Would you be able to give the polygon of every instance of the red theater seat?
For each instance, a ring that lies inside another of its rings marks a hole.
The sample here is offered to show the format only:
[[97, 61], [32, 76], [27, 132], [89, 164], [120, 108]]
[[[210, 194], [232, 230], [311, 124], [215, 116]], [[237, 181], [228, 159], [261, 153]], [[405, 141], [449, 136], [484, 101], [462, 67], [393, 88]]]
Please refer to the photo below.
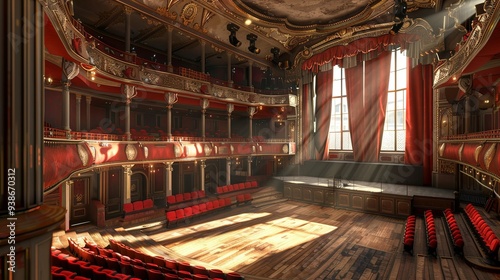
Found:
[[174, 195], [170, 195], [168, 196], [167, 197], [167, 202], [170, 206], [170, 204], [175, 204], [176, 202], [176, 197]]
[[176, 194], [175, 197], [177, 203], [183, 202], [184, 201], [184, 197], [182, 193], [180, 194]]
[[133, 201], [134, 211], [142, 210], [144, 208], [143, 205], [143, 201], [135, 201], [134, 203]]
[[143, 205], [144, 209], [149, 209], [154, 207], [154, 203], [152, 199], [147, 199], [143, 201]]
[[123, 210], [125, 213], [129, 213], [134, 211], [134, 208], [132, 203], [125, 203], [123, 206]]

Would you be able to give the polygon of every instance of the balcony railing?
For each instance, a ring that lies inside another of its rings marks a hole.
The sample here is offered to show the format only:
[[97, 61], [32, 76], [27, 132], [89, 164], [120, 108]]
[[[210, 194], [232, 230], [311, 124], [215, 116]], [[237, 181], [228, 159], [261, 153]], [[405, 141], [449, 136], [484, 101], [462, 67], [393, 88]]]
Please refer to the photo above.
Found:
[[494, 129], [496, 130], [492, 130], [477, 132], [464, 134], [454, 135], [445, 136], [440, 138], [440, 140], [470, 140], [491, 139], [500, 139], [500, 129]]

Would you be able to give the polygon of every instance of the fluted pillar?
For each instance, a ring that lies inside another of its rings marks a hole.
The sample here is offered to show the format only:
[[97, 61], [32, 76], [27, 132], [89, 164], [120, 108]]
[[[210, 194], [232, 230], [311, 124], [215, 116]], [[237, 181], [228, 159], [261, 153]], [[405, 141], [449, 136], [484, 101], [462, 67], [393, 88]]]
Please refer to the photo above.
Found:
[[28, 0], [18, 0], [16, 1], [1, 1], [1, 13], [0, 28], [3, 32], [3, 36], [0, 40], [0, 48], [2, 52], [0, 67], [0, 85], [2, 89], [0, 96], [0, 132], [2, 136], [2, 143], [0, 147], [0, 176], [1, 180], [0, 203], [0, 260], [0, 278], [12, 280], [42, 280], [51, 279], [51, 260], [50, 256], [53, 233], [63, 223], [66, 210], [62, 206], [43, 204], [44, 180], [44, 165], [52, 163], [44, 161], [49, 157], [44, 157], [44, 89], [44, 65], [45, 61], [44, 34], [44, 5], [46, 1]]
[[231, 60], [232, 54], [229, 52], [227, 52], [227, 72], [228, 86], [231, 87], [232, 87], [233, 83], [232, 78], [232, 64]]
[[173, 27], [169, 26], [167, 26], [167, 71], [169, 72], [173, 72], [172, 57], [172, 47], [173, 43], [172, 41]]
[[90, 112], [91, 98], [90, 96], [86, 96], [86, 130], [89, 131], [91, 130], [90, 116]]
[[248, 107], [249, 121], [249, 135], [248, 137], [251, 141], [253, 137], [253, 117], [257, 112], [257, 108], [255, 107]]
[[132, 98], [136, 96], [137, 94], [135, 86], [128, 85], [126, 84], [122, 84], [122, 94], [124, 95], [125, 101], [125, 130], [126, 140], [129, 141], [131, 140], [130, 125], [130, 105]]
[[166, 190], [166, 194], [167, 196], [172, 195], [173, 191], [172, 182], [173, 163], [171, 162], [166, 162], [165, 165], [165, 172], [167, 189]]
[[228, 128], [227, 126], [228, 134], [228, 138], [231, 138], [232, 133], [231, 130], [231, 115], [234, 110], [234, 104], [228, 103], [227, 106], [228, 118], [227, 122]]
[[206, 42], [203, 40], [200, 41], [201, 47], [201, 72], [204, 73], [206, 72], [205, 59], [206, 61], [206, 51], [205, 46], [206, 48]]
[[206, 124], [206, 120], [205, 116], [207, 107], [208, 109], [209, 104], [209, 100], [204, 98], [204, 99], [201, 100], [200, 103], [202, 110], [201, 109], [202, 114], [201, 119], [201, 128], [202, 138], [204, 142], [205, 140], [205, 136], [206, 132], [205, 130]]
[[231, 163], [232, 159], [229, 157], [227, 158], [226, 159], [226, 185], [230, 185], [231, 183]]
[[131, 180], [132, 170], [131, 170], [134, 165], [132, 164], [130, 165], [123, 165], [124, 179], [123, 188], [123, 204], [132, 202], [131, 201]]
[[200, 188], [201, 190], [205, 190], [205, 172], [206, 164], [204, 160], [201, 160], [200, 165], [200, 180], [201, 180], [200, 184]]
[[252, 157], [250, 156], [248, 156], [247, 161], [248, 164], [247, 169], [247, 176], [252, 176]]
[[81, 129], [81, 95], [79, 94], [77, 94], [75, 95], [76, 99], [76, 106], [75, 111], [76, 111], [75, 115], [76, 123], [76, 131], [80, 131]]
[[73, 184], [73, 180], [66, 180], [62, 185], [61, 199], [62, 205], [60, 205], [66, 209], [66, 210], [64, 226], [64, 230], [66, 230], [66, 231], [70, 229], [70, 223], [71, 203], [71, 189]]
[[169, 141], [172, 137], [172, 133], [171, 131], [172, 123], [171, 112], [173, 105], [173, 104], [177, 103], [178, 99], [177, 93], [169, 92], [167, 93], [165, 93], [164, 98], [167, 103], [167, 130], [166, 132], [169, 138]]
[[63, 86], [62, 93], [62, 123], [63, 129], [66, 134], [66, 138], [71, 139], [70, 117], [70, 89], [69, 89], [72, 79], [77, 76], [79, 72], [79, 68], [77, 64], [73, 62], [63, 59], [62, 64], [62, 82]]
[[131, 49], [131, 16], [132, 10], [130, 7], [126, 6], [124, 7], [125, 21], [125, 51], [129, 53]]
[[248, 86], [250, 87], [250, 91], [254, 92], [253, 81], [253, 61], [250, 60], [249, 63], [249, 67], [248, 72], [249, 70], [249, 75]]

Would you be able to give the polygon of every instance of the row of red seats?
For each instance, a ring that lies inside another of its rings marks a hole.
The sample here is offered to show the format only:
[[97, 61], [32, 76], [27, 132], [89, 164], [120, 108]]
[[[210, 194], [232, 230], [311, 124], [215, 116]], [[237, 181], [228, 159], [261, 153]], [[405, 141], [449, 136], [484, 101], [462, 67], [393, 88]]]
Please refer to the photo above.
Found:
[[[231, 273], [232, 278], [228, 277], [229, 273], [226, 274], [219, 270], [215, 270], [211, 272], [200, 266], [194, 269], [187, 263], [178, 263], [174, 260], [169, 260], [159, 256], [154, 257], [134, 249], [128, 247], [122, 243], [110, 240], [110, 247], [118, 247], [122, 254], [111, 249], [99, 247], [86, 241], [83, 248], [71, 240], [70, 243], [70, 249], [73, 247], [76, 252], [81, 251], [86, 251], [91, 252], [93, 257], [93, 262], [88, 262], [83, 260], [75, 262], [76, 266], [68, 268], [73, 272], [84, 275], [92, 279], [102, 280], [115, 279], [126, 279], [159, 280], [168, 279], [172, 280], [191, 279], [211, 279], [210, 275], [215, 275], [220, 272], [221, 278], [211, 277], [218, 280], [227, 279], [244, 279], [238, 273]], [[67, 257], [66, 259], [79, 259], [72, 257]], [[99, 254], [95, 254], [94, 250], [98, 250]], [[201, 273], [194, 273], [198, 271]]]
[[243, 194], [238, 194], [236, 197], [237, 205], [248, 203], [252, 201], [253, 199], [250, 193], [247, 193]]
[[259, 187], [257, 181], [253, 180], [255, 181], [248, 181], [243, 183], [238, 183], [222, 186], [218, 186], [216, 189], [217, 194], [223, 194], [246, 189]]
[[436, 255], [437, 247], [437, 238], [435, 225], [434, 216], [432, 210], [425, 210], [424, 213], [424, 218], [426, 228], [427, 246], [427, 250], [429, 254], [431, 254]]
[[136, 278], [129, 274], [124, 274], [111, 269], [108, 269], [102, 266], [82, 260], [77, 257], [64, 253], [58, 250], [52, 250], [51, 254], [52, 258], [52, 267], [51, 267], [53, 279], [65, 280], [70, 279], [77, 279], [84, 280], [88, 279], [97, 280], [114, 280], [118, 279], [137, 280], [141, 280], [146, 278]]
[[488, 259], [496, 261], [498, 260], [498, 252], [500, 245], [500, 241], [489, 225], [485, 221], [481, 215], [478, 211], [472, 204], [468, 204], [465, 208], [465, 212], [472, 227], [476, 236], [477, 241], [478, 240], [486, 254]]
[[142, 211], [155, 208], [154, 207], [154, 203], [152, 199], [148, 199], [144, 200], [141, 200], [129, 203], [124, 203], [123, 208], [124, 215], [130, 214], [130, 213]]
[[414, 243], [415, 227], [416, 219], [415, 215], [411, 215], [407, 217], [405, 227], [403, 241], [404, 247], [404, 251], [408, 252], [411, 256], [413, 253], [413, 247]]
[[445, 219], [446, 219], [447, 227], [454, 249], [454, 251], [458, 254], [463, 255], [463, 251], [464, 241], [454, 215], [451, 209], [447, 207], [443, 212]]
[[167, 201], [167, 206], [174, 204], [191, 201], [204, 198], [206, 197], [206, 194], [204, 190], [197, 190], [199, 191], [187, 192], [174, 195], [170, 195], [166, 197]]
[[[146, 265], [153, 264], [152, 267], [157, 267], [160, 269], [164, 269], [172, 271], [182, 279], [211, 279], [242, 280], [245, 278], [236, 272], [225, 273], [218, 269], [206, 269], [205, 267], [198, 265], [191, 265], [190, 263], [183, 261], [179, 262], [172, 259], [167, 259], [160, 256], [153, 256], [143, 253], [122, 243], [112, 239], [109, 240], [111, 250], [117, 252], [121, 252], [122, 256], [128, 256], [131, 258], [135, 256], [139, 258], [135, 260], [143, 261]], [[169, 277], [164, 279], [170, 279]]]
[[212, 211], [227, 207], [232, 207], [233, 203], [230, 197], [214, 199], [204, 202], [195, 205], [182, 208], [174, 210], [170, 210], [166, 212], [167, 227], [180, 221], [184, 221], [188, 219], [196, 217]]

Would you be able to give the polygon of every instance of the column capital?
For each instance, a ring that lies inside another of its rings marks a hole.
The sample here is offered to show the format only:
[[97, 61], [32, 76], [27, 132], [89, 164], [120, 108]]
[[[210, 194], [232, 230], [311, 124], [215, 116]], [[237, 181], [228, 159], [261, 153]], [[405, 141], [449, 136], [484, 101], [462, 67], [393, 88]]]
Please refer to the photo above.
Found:
[[130, 16], [133, 11], [133, 10], [132, 8], [128, 6], [124, 6], [123, 9], [123, 10], [125, 14], [125, 15]]
[[136, 96], [137, 94], [136, 87], [131, 85], [126, 84], [122, 84], [121, 89], [121, 93], [123, 94], [127, 101], [127, 103], [130, 103], [130, 100]]
[[234, 104], [230, 103], [227, 104], [227, 109], [228, 115], [232, 115], [231, 114], [234, 110]]
[[248, 108], [248, 113], [250, 118], [251, 118], [256, 114], [258, 110], [257, 111], [257, 107], [251, 106], [249, 107]]
[[82, 95], [80, 94], [75, 94], [75, 97], [77, 101], [81, 101]]
[[208, 108], [209, 104], [209, 100], [205, 98], [204, 98], [200, 100], [200, 105], [202, 109], [202, 110], [206, 110]]
[[172, 106], [174, 104], [178, 102], [178, 97], [177, 93], [172, 92], [168, 92], [164, 94], [164, 100], [167, 102], [168, 106]]
[[86, 96], [86, 103], [89, 104], [91, 103], [92, 97], [90, 96]]

